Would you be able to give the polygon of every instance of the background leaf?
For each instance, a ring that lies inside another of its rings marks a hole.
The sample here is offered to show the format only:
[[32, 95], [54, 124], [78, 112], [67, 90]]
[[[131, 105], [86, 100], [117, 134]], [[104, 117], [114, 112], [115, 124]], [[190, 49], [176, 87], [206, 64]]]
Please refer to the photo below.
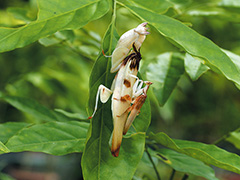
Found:
[[158, 101], [161, 106], [165, 104], [173, 90], [175, 88], [180, 77], [184, 72], [184, 63], [182, 59], [176, 54], [170, 53], [165, 53], [156, 57], [157, 62], [150, 63], [148, 66], [148, 69], [146, 74], [149, 81], [153, 82], [152, 89], [153, 87], [153, 91], [156, 96]]
[[174, 150], [181, 153], [185, 154], [194, 158], [200, 160], [205, 163], [213, 165], [223, 169], [231, 171], [236, 173], [240, 173], [240, 157], [237, 155], [233, 153], [228, 152], [222, 149], [221, 149], [214, 145], [209, 145], [197, 142], [193, 142], [184, 140], [174, 140], [172, 139], [164, 133], [160, 133], [156, 134], [150, 133], [150, 138], [163, 145], [164, 146]]
[[240, 73], [238, 69], [228, 56], [222, 52], [220, 48], [207, 38], [202, 36], [196, 32], [179, 21], [169, 17], [152, 12], [148, 10], [133, 6], [122, 4], [123, 5], [136, 15], [145, 21], [150, 23], [154, 27], [164, 36], [172, 40], [184, 49], [185, 51], [194, 56], [196, 56], [206, 60], [206, 64], [212, 69], [218, 69], [226, 78], [240, 84]]
[[166, 149], [162, 148], [156, 151], [152, 151], [151, 154], [152, 154], [156, 157], [157, 157], [162, 161], [170, 166], [177, 171], [185, 173], [203, 177], [209, 180], [219, 180], [215, 176], [214, 170], [210, 167], [206, 165], [201, 161], [193, 158], [184, 154], [179, 153], [170, 149]]
[[162, 14], [164, 13], [170, 8], [174, 6], [174, 4], [169, 1], [165, 0], [151, 1], [145, 2], [147, 1], [131, 0], [132, 1], [126, 0], [122, 0], [120, 1], [126, 5], [137, 7], [145, 9], [152, 11], [156, 13]]
[[191, 54], [186, 53], [185, 57], [184, 58], [184, 63], [185, 69], [190, 78], [194, 81], [196, 81], [202, 74], [206, 72], [209, 68], [197, 59], [190, 55]]
[[96, 0], [91, 0], [77, 1], [73, 0], [65, 1], [58, 1], [56, 0], [52, 1], [44, 0], [40, 0], [39, 3], [39, 15], [37, 21], [32, 22], [27, 25], [17, 28], [0, 28], [0, 52], [8, 51], [17, 48], [23, 47], [43, 37], [45, 37], [56, 32], [57, 31], [65, 29], [76, 29], [81, 27], [85, 25], [91, 21], [99, 18], [107, 12], [109, 8], [108, 0], [104, 0], [100, 1]]
[[[15, 134], [9, 139], [5, 145], [11, 152], [33, 151], [34, 152], [42, 152], [54, 155], [62, 155], [71, 153], [76, 152], [82, 152], [84, 147], [85, 142], [88, 128], [89, 124], [75, 121], [71, 121], [69, 122], [48, 122], [50, 123], [32, 125], [24, 128], [20, 131]], [[3, 130], [7, 133], [7, 128]]]
[[221, 0], [223, 1], [219, 2], [219, 5], [223, 6], [232, 7], [240, 7], [240, 2], [235, 0]]
[[226, 139], [227, 141], [233, 144], [236, 148], [240, 149], [240, 129], [238, 129], [235, 131], [230, 133], [228, 137]]
[[3, 180], [15, 180], [15, 179], [8, 175], [4, 173], [0, 173], [0, 179]]
[[9, 123], [0, 124], [0, 141], [5, 144], [8, 140], [9, 139], [23, 129], [28, 126], [30, 125], [28, 123], [20, 122], [7, 122]]
[[40, 104], [36, 101], [28, 98], [12, 96], [2, 96], [1, 98], [5, 100], [7, 102], [21, 111], [25, 112], [30, 114], [37, 119], [38, 119], [44, 122], [49, 121], [63, 121], [72, 120], [61, 114], [48, 109]]
[[9, 153], [10, 151], [0, 140], [0, 154], [5, 153]]

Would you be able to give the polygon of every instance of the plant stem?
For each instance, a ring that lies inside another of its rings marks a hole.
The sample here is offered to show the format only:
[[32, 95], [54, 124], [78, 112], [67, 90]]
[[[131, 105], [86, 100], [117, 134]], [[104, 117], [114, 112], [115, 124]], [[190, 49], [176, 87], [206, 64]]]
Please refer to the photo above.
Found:
[[182, 179], [183, 180], [187, 180], [189, 176], [190, 175], [184, 174], [184, 175]]
[[239, 128], [235, 130], [227, 133], [227, 134], [218, 139], [214, 142], [212, 144], [216, 145], [223, 141], [224, 141], [230, 136], [232, 132], [236, 132], [240, 131], [240, 128]]
[[157, 179], [160, 180], [161, 180], [160, 176], [157, 170], [156, 165], [155, 165], [151, 156], [148, 150], [147, 151], [147, 147], [145, 147], [145, 150], [148, 156], [148, 157], [152, 164], [156, 174], [157, 175]]
[[169, 180], [173, 180], [176, 170], [174, 169], [173, 168], [171, 176]]

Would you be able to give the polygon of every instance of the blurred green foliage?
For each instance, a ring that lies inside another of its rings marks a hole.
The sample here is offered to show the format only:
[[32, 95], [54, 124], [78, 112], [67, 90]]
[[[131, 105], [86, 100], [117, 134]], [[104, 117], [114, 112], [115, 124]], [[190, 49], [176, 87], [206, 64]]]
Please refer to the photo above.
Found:
[[[88, 113], [86, 109], [89, 95], [89, 77], [94, 63], [101, 49], [102, 38], [108, 26], [111, 12], [108, 12], [105, 16], [100, 19], [90, 22], [83, 28], [79, 29], [59, 31], [27, 46], [23, 48], [9, 51], [0, 54], [0, 92], [8, 95], [25, 97], [34, 99], [43, 105], [51, 109], [61, 109], [68, 112], [77, 113], [87, 117]], [[193, 82], [186, 72], [182, 75], [176, 87], [165, 105], [160, 107], [153, 91], [149, 93], [152, 111], [152, 121], [149, 130], [156, 132], [163, 131], [172, 137], [209, 143], [213, 143], [224, 135], [239, 128], [240, 112], [240, 95], [239, 91], [233, 82], [229, 81], [222, 75], [220, 75], [213, 71], [209, 70], [197, 80]], [[240, 56], [240, 5], [226, 0], [213, 0], [209, 1], [205, 0], [187, 0], [183, 1], [173, 0], [169, 0], [169, 3], [174, 3], [174, 7], [170, 4], [166, 3], [167, 10], [157, 9], [152, 10], [180, 20], [202, 35], [208, 38], [220, 47], [228, 50]], [[0, 26], [5, 27], [21, 27], [37, 19], [37, 4], [36, 0], [2, 0], [0, 4]], [[157, 62], [157, 57], [161, 54], [169, 52], [179, 52], [178, 47], [174, 45], [163, 36], [158, 33], [156, 29], [152, 27], [150, 30], [151, 34], [147, 37], [141, 50], [143, 58], [141, 65], [140, 71], [143, 75], [143, 79], [146, 79], [149, 64], [153, 62]], [[0, 101], [0, 123], [9, 122], [35, 122], [32, 116], [26, 113], [23, 113], [4, 101]], [[117, 6], [117, 16], [116, 27], [119, 35], [135, 26], [141, 21], [128, 10], [121, 6]], [[221, 142], [220, 145], [230, 151], [240, 152], [228, 143]]]

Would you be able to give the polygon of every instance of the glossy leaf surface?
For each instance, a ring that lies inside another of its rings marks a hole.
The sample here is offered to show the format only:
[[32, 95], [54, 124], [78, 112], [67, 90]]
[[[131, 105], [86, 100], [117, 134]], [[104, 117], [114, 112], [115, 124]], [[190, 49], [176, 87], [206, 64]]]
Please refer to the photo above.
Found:
[[195, 81], [203, 74], [209, 69], [208, 67], [198, 60], [190, 55], [191, 54], [186, 53], [184, 60], [184, 63], [185, 69], [190, 78], [194, 81]]
[[1, 98], [7, 102], [21, 111], [25, 112], [30, 114], [37, 119], [44, 122], [49, 121], [63, 121], [72, 120], [59, 113], [53, 111], [40, 104], [36, 101], [32, 99], [22, 97], [10, 96], [2, 96]]
[[150, 133], [150, 138], [154, 140], [158, 143], [163, 145], [164, 146], [174, 150], [181, 153], [185, 154], [201, 161], [207, 164], [210, 164], [218, 167], [223, 169], [238, 173], [240, 173], [240, 157], [237, 155], [233, 153], [228, 152], [214, 145], [210, 145], [202, 143], [183, 140], [176, 140], [172, 139], [164, 133], [160, 133], [156, 134]]
[[[62, 155], [71, 153], [76, 152], [82, 152], [84, 147], [88, 128], [89, 124], [87, 123], [83, 123], [75, 121], [71, 121], [69, 122], [51, 122], [43, 124], [34, 124], [24, 128], [19, 131], [16, 131], [16, 133], [10, 137], [5, 145], [11, 152], [33, 151], [34, 152], [42, 152], [54, 155]], [[7, 128], [2, 131], [7, 133]], [[6, 126], [10, 126], [7, 123]]]
[[9, 123], [0, 124], [0, 141], [5, 144], [8, 140], [9, 139], [23, 129], [28, 126], [30, 125], [28, 123], [20, 122], [7, 122]]
[[184, 63], [182, 59], [176, 55], [172, 53], [165, 53], [156, 57], [157, 62], [150, 63], [147, 70], [147, 79], [153, 83], [152, 87], [153, 89], [154, 94], [155, 94], [160, 105], [164, 105], [168, 99], [174, 88], [175, 88], [180, 77], [184, 72]]
[[18, 28], [0, 28], [0, 52], [8, 51], [17, 48], [23, 47], [39, 39], [47, 36], [56, 32], [57, 31], [65, 29], [73, 29], [80, 28], [85, 25], [89, 22], [93, 20], [97, 19], [104, 15], [109, 9], [108, 0], [84, 0], [78, 1], [72, 0], [64, 1], [50, 0], [52, 1], [44, 0], [40, 0], [38, 4], [39, 8], [39, 12], [37, 20], [26, 25]]
[[170, 149], [160, 149], [155, 152], [153, 150], [152, 154], [156, 157], [157, 157], [162, 161], [170, 166], [177, 171], [185, 173], [203, 177], [209, 180], [219, 180], [215, 176], [214, 170], [210, 167], [206, 165], [201, 161], [193, 158], [184, 154], [180, 153], [177, 152]]
[[142, 8], [134, 6], [134, 4], [125, 4], [121, 2], [120, 4], [126, 7], [133, 13], [139, 17], [144, 21], [149, 22], [149, 24], [156, 28], [162, 35], [178, 44], [182, 48], [187, 52], [192, 55], [204, 59], [207, 63], [205, 64], [212, 68], [217, 68], [224, 76], [230, 80], [240, 84], [240, 72], [236, 66], [226, 54], [222, 52], [220, 48], [207, 38], [202, 36], [195, 31], [185, 25], [179, 21], [167, 16], [155, 13], [147, 9]]

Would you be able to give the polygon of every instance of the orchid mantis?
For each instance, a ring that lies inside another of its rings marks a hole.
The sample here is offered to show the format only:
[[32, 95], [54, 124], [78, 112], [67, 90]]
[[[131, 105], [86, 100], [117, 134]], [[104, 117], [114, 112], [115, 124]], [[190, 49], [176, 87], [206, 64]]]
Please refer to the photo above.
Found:
[[[123, 135], [126, 134], [132, 123], [136, 117], [140, 112], [140, 110], [145, 101], [147, 96], [147, 92], [149, 87], [152, 83], [148, 81], [143, 81], [138, 78], [137, 75], [139, 67], [139, 63], [142, 57], [139, 50], [143, 41], [144, 41], [145, 37], [149, 33], [145, 27], [148, 23], [142, 23], [136, 28], [126, 32], [121, 36], [116, 48], [113, 53], [112, 58], [112, 67], [111, 72], [118, 71], [114, 79], [112, 84], [111, 89], [109, 89], [103, 85], [100, 85], [96, 96], [96, 102], [94, 112], [90, 118], [92, 118], [97, 111], [97, 107], [99, 96], [102, 103], [106, 103], [112, 94], [112, 112], [114, 129], [113, 130], [111, 151], [113, 156], [118, 157]], [[132, 46], [133, 49], [130, 54], [126, 56], [130, 50]], [[146, 86], [142, 88], [143, 84]]]

